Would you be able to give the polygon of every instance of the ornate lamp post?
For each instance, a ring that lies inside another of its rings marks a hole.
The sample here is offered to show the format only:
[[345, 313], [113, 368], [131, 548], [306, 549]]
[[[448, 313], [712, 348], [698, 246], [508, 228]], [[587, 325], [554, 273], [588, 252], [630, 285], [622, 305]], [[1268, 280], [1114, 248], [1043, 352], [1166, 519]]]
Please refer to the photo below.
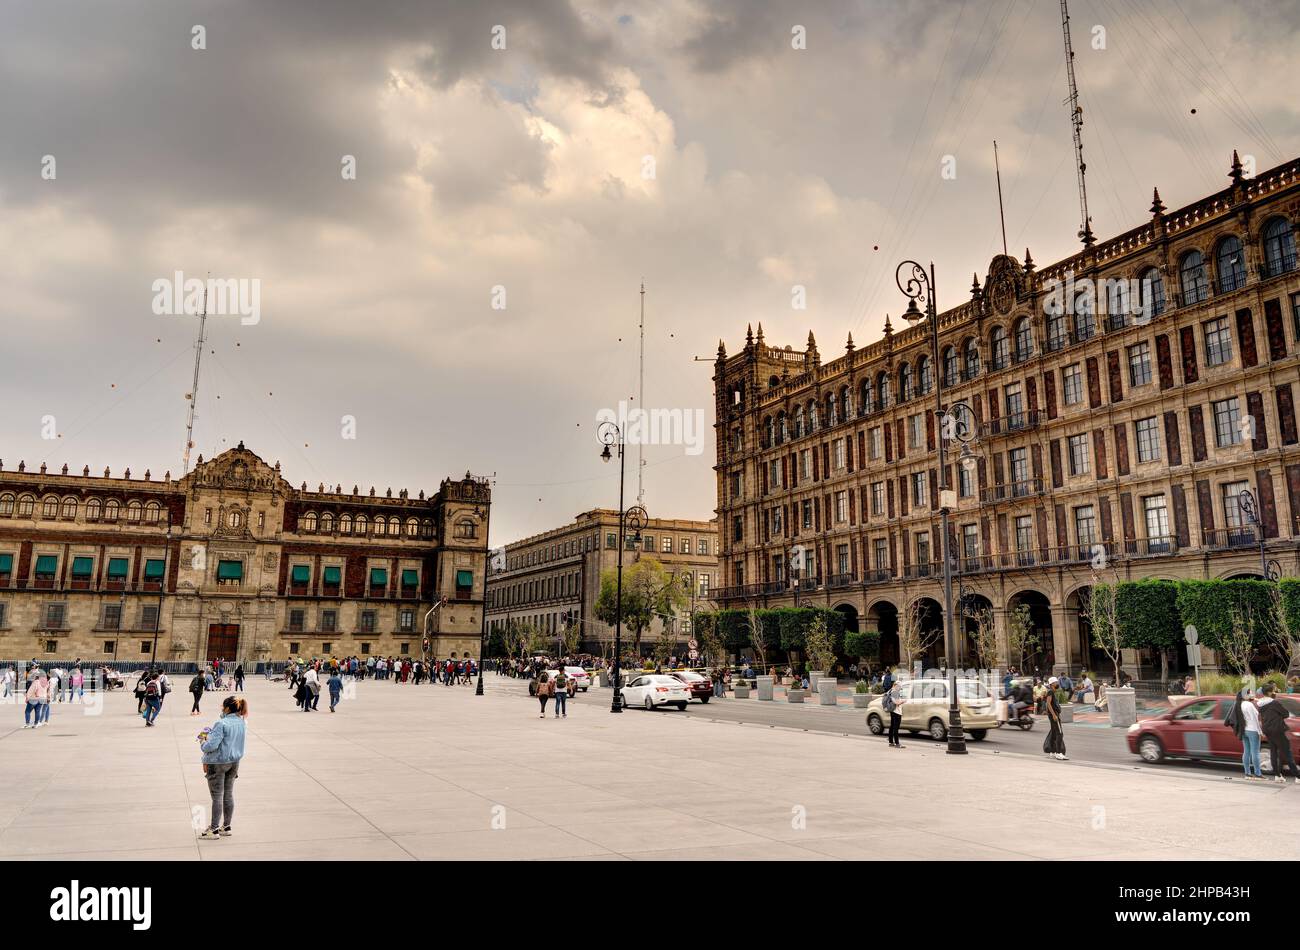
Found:
[[[484, 685], [483, 674], [487, 636], [488, 591], [487, 589], [488, 577], [491, 568], [492, 552], [490, 545], [490, 500], [485, 498], [475, 503], [474, 514], [484, 520], [484, 534], [485, 554], [483, 584], [483, 601], [481, 613], [480, 647], [477, 665], [478, 671], [475, 696], [484, 696]], [[485, 479], [485, 486], [490, 486], [490, 482]]]
[[625, 444], [623, 431], [613, 422], [608, 420], [599, 427], [598, 436], [604, 447], [600, 455], [602, 461], [609, 462], [612, 457], [611, 447], [616, 446], [620, 464], [619, 475], [619, 521], [617, 567], [616, 612], [616, 626], [614, 652], [613, 694], [611, 708], [612, 713], [622, 713], [621, 675], [622, 574], [626, 532], [630, 528], [635, 539], [639, 542], [641, 533], [648, 520], [646, 510], [639, 505], [624, 511], [625, 460]]
[[[946, 443], [951, 438], [963, 443], [963, 457], [970, 455], [967, 445], [975, 437], [969, 420], [970, 408], [961, 403], [953, 405], [951, 412], [945, 412], [942, 396], [943, 376], [940, 365], [939, 337], [933, 264], [928, 271], [915, 261], [907, 260], [896, 269], [896, 284], [910, 301], [903, 317], [915, 325], [927, 320], [931, 333], [931, 373], [935, 388], [935, 411], [938, 472], [940, 480], [941, 550], [944, 599], [944, 637], [949, 673], [948, 691], [950, 700], [947, 738], [949, 754], [967, 754], [957, 694], [956, 669], [957, 645], [957, 625], [953, 620], [952, 566], [949, 539], [949, 510], [955, 503], [955, 492], [948, 487], [946, 464]], [[924, 314], [918, 307], [918, 301], [924, 306]], [[958, 411], [959, 406], [967, 411]]]
[[1273, 574], [1267, 556], [1263, 527], [1253, 494], [1249, 489], [1244, 489], [1238, 495], [1238, 504], [1240, 512], [1254, 527], [1260, 550], [1262, 577], [1266, 580], [1276, 580], [1280, 574], [1280, 564], [1277, 574]]

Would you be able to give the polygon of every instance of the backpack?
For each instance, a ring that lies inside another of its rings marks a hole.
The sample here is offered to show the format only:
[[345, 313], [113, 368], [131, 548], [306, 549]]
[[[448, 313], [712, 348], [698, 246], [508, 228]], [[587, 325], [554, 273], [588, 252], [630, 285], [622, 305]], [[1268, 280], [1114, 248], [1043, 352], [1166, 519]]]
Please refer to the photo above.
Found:
[[145, 688], [145, 694], [146, 698], [158, 698], [159, 695], [158, 680], [149, 680]]
[[896, 704], [892, 694], [887, 692], [884, 697], [882, 704], [885, 711], [892, 714], [896, 708]]

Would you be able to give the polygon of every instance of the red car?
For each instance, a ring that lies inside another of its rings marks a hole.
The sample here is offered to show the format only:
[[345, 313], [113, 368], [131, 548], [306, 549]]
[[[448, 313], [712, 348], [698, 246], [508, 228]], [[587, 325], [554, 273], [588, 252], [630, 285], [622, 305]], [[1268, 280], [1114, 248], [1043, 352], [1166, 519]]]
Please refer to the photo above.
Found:
[[[1154, 765], [1168, 758], [1184, 758], [1196, 760], [1240, 763], [1243, 747], [1231, 728], [1224, 725], [1224, 718], [1233, 707], [1235, 696], [1220, 695], [1201, 697], [1190, 697], [1162, 715], [1135, 723], [1128, 728], [1127, 739], [1129, 750]], [[1287, 730], [1293, 754], [1300, 762], [1300, 695], [1282, 694], [1275, 699], [1288, 709]], [[1261, 735], [1261, 758], [1264, 765], [1269, 765], [1268, 741]]]
[[701, 674], [690, 671], [670, 671], [669, 674], [682, 682], [688, 689], [692, 699], [698, 699], [704, 704], [708, 703], [713, 694], [713, 685], [710, 678]]

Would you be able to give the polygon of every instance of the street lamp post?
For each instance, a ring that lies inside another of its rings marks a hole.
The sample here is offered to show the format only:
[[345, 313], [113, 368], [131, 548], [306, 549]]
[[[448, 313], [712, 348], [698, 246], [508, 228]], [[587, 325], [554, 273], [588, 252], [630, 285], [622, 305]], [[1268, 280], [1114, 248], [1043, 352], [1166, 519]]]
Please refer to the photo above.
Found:
[[646, 525], [647, 517], [645, 509], [639, 505], [624, 511], [625, 460], [625, 445], [623, 432], [613, 421], [602, 423], [597, 436], [604, 446], [600, 457], [605, 463], [612, 459], [611, 447], [616, 445], [620, 464], [619, 473], [619, 520], [616, 595], [616, 625], [614, 651], [614, 673], [611, 712], [622, 713], [621, 684], [621, 643], [623, 562], [625, 543], [625, 533], [628, 527], [633, 528], [633, 535], [639, 542], [641, 529]]
[[[160, 594], [159, 603], [159, 608], [155, 616], [152, 643], [150, 657], [150, 668], [151, 672], [157, 661], [157, 646], [163, 599], [165, 593], [166, 581], [169, 572], [170, 544], [172, 529], [172, 520], [170, 510], [168, 508], [166, 532], [166, 542], [164, 552], [164, 567], [163, 584], [164, 594]], [[196, 643], [199, 638], [196, 630]], [[125, 599], [123, 592], [123, 604]]]
[[[900, 264], [896, 271], [896, 284], [910, 301], [903, 317], [913, 323], [928, 320], [931, 333], [931, 376], [935, 390], [935, 414], [938, 473], [940, 481], [941, 549], [944, 596], [944, 630], [949, 676], [949, 719], [947, 733], [947, 754], [967, 754], [957, 694], [956, 669], [956, 625], [953, 621], [952, 565], [949, 538], [949, 515], [950, 497], [946, 466], [946, 442], [949, 437], [957, 438], [962, 418], [954, 412], [951, 423], [945, 416], [942, 394], [942, 369], [940, 365], [939, 336], [933, 263], [928, 271], [917, 262], [908, 260]], [[967, 424], [965, 433], [967, 442], [973, 436]], [[918, 300], [924, 304], [925, 312], [917, 308]]]
[[1261, 577], [1266, 580], [1276, 580], [1276, 576], [1271, 576], [1270, 565], [1267, 556], [1263, 527], [1253, 494], [1249, 489], [1243, 489], [1238, 495], [1238, 504], [1240, 512], [1253, 524], [1258, 542], [1261, 561]]
[[488, 595], [487, 584], [491, 565], [492, 553], [490, 546], [490, 500], [475, 504], [474, 512], [476, 516], [481, 517], [484, 522], [484, 534], [485, 554], [483, 586], [483, 601], [481, 613], [480, 647], [478, 659], [478, 674], [475, 692], [476, 697], [484, 695], [483, 669], [484, 669], [487, 622]]

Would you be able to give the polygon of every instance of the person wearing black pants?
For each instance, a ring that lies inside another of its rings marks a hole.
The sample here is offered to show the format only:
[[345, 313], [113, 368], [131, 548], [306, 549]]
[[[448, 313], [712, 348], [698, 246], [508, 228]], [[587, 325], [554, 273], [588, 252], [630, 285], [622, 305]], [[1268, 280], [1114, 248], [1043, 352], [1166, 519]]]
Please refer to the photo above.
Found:
[[884, 704], [890, 716], [890, 721], [888, 735], [888, 742], [891, 747], [902, 748], [899, 738], [899, 729], [901, 722], [901, 707], [906, 701], [902, 694], [898, 683], [894, 681], [885, 696]]
[[1300, 781], [1300, 777], [1287, 733], [1287, 719], [1290, 712], [1276, 699], [1276, 688], [1274, 683], [1266, 683], [1261, 687], [1260, 712], [1261, 729], [1268, 741], [1274, 783], [1284, 783], [1283, 767], [1289, 765], [1293, 782]]

